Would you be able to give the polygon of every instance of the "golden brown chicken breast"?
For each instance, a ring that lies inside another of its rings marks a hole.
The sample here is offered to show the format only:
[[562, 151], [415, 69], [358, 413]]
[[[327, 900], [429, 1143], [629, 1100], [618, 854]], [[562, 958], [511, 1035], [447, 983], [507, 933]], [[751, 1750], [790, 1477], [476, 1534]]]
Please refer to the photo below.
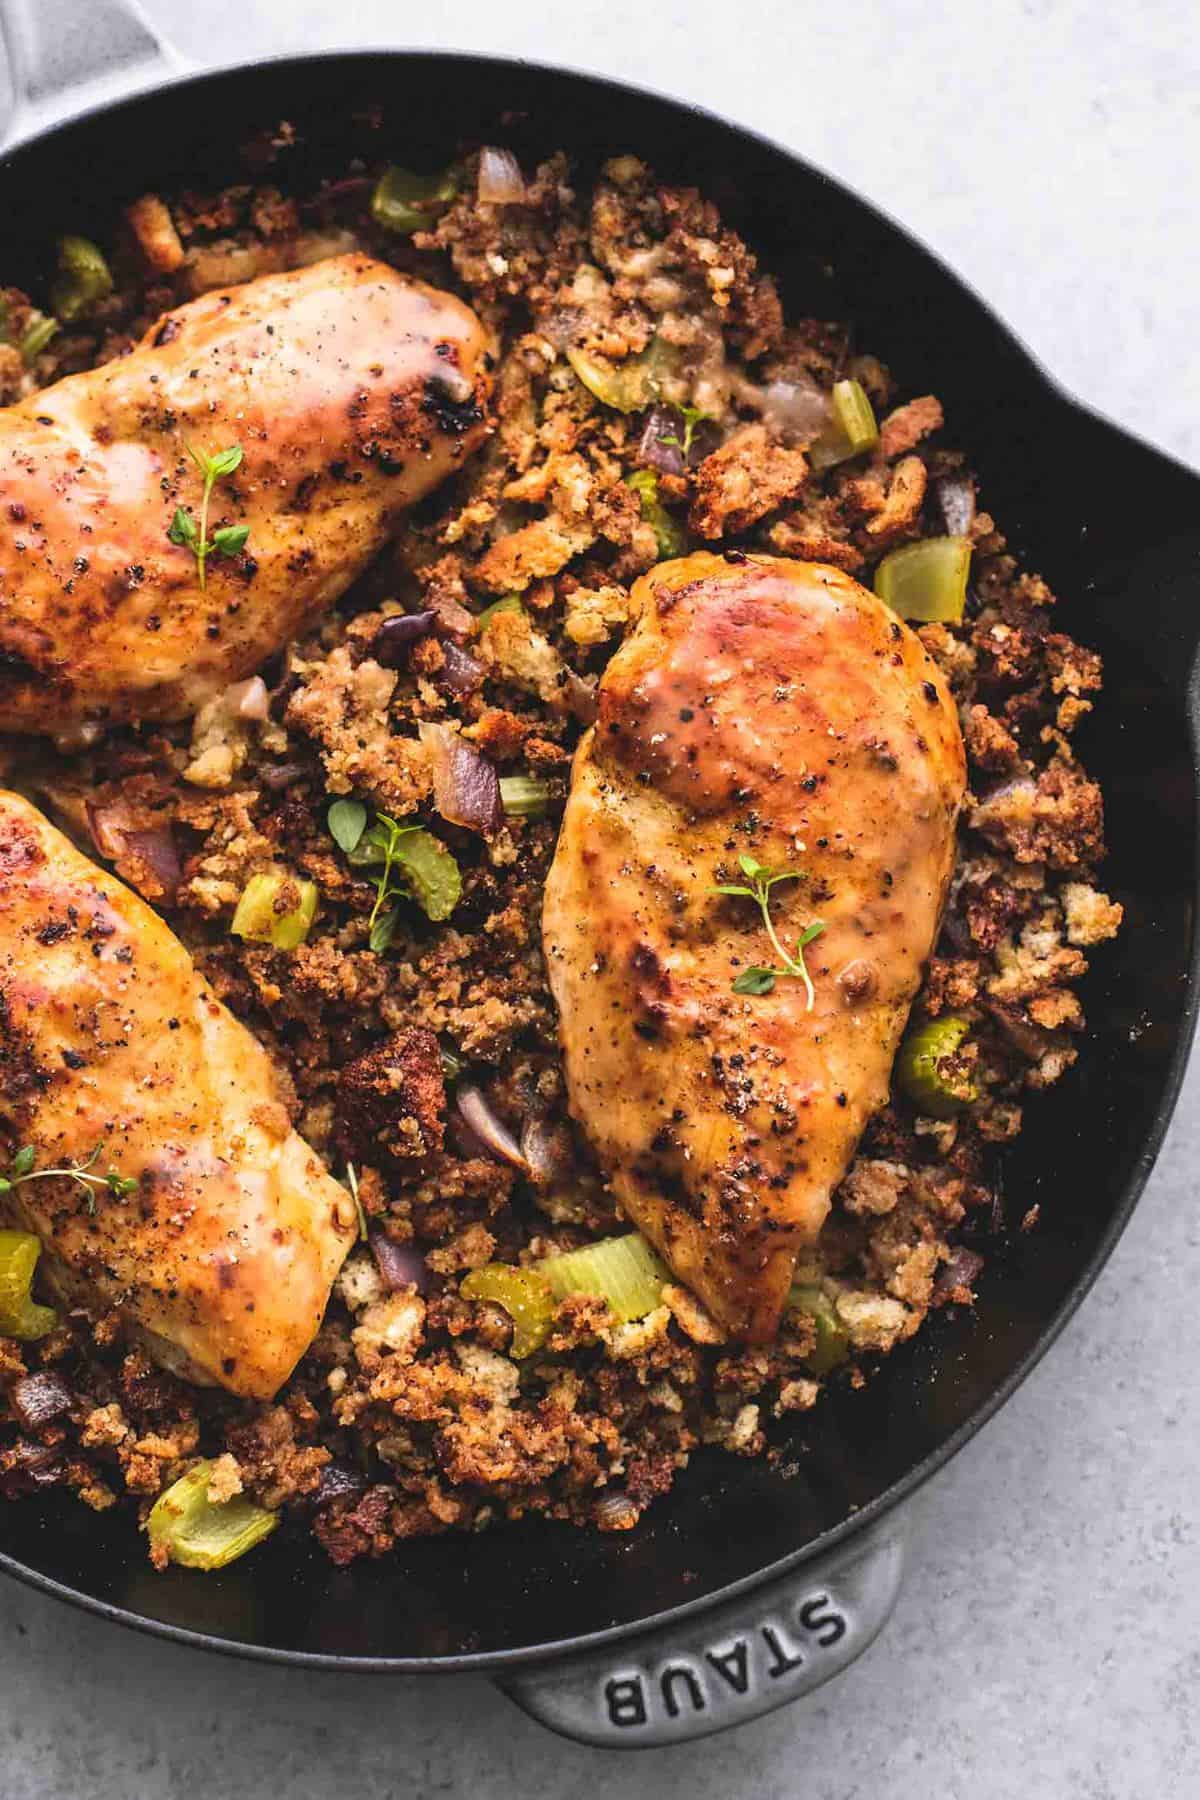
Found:
[[886, 1101], [893, 1057], [936, 934], [953, 860], [966, 769], [957, 716], [938, 670], [910, 629], [844, 573], [822, 565], [699, 554], [656, 568], [637, 585], [641, 619], [601, 680], [599, 720], [582, 742], [545, 900], [543, 945], [558, 1006], [572, 1109], [598, 1154], [623, 1209], [729, 1330], [759, 1340], [775, 1332], [799, 1250], [815, 1240], [868, 1116]]
[[4, 1223], [38, 1234], [52, 1282], [66, 1300], [94, 1310], [118, 1306], [140, 1328], [153, 1355], [180, 1375], [257, 1399], [271, 1398], [303, 1354], [320, 1324], [333, 1279], [357, 1233], [354, 1203], [290, 1126], [266, 1052], [209, 992], [182, 945], [144, 902], [85, 858], [23, 798], [0, 791], [0, 1126], [11, 1147], [31, 1146], [37, 1170], [83, 1164], [102, 1145], [92, 1169], [132, 1188], [123, 1194], [55, 1177], [27, 1179], [2, 1196]]
[[[0, 730], [60, 734], [84, 722], [183, 718], [226, 685], [249, 674], [339, 597], [385, 542], [401, 510], [437, 485], [483, 437], [491, 360], [485, 330], [466, 305], [363, 255], [347, 255], [207, 295], [164, 316], [130, 355], [61, 381], [0, 413]], [[214, 481], [201, 536], [205, 478], [194, 459], [240, 448], [240, 464]]]

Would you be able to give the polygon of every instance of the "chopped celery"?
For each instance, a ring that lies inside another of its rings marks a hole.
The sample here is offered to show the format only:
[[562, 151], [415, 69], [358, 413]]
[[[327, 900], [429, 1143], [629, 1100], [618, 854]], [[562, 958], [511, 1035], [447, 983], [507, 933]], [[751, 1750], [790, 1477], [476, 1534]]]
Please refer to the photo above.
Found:
[[58, 265], [60, 273], [51, 287], [51, 297], [55, 312], [63, 321], [71, 321], [85, 314], [113, 291], [113, 278], [106, 259], [96, 244], [81, 236], [66, 236], [58, 241]]
[[466, 1067], [466, 1061], [453, 1046], [442, 1044], [439, 1047], [440, 1059], [444, 1081], [448, 1084], [453, 1084], [460, 1078]]
[[864, 389], [858, 381], [850, 379], [834, 383], [831, 399], [831, 417], [826, 427], [808, 448], [808, 455], [813, 467], [819, 470], [833, 466], [854, 456], [871, 447], [878, 439], [878, 427], [870, 401]]
[[969, 539], [947, 536], [919, 540], [891, 552], [878, 564], [874, 579], [875, 593], [901, 617], [912, 622], [960, 622], [963, 616], [971, 554]]
[[567, 359], [579, 380], [602, 404], [624, 413], [639, 412], [659, 397], [664, 377], [672, 372], [677, 361], [677, 351], [662, 339], [655, 337], [641, 353], [617, 363], [582, 349], [569, 348], [566, 353]]
[[960, 1015], [945, 1014], [911, 1029], [902, 1044], [896, 1060], [896, 1077], [902, 1089], [926, 1117], [950, 1118], [977, 1098], [977, 1091], [969, 1076], [953, 1066], [944, 1066], [960, 1049], [970, 1030], [969, 1021]]
[[293, 950], [306, 939], [316, 913], [318, 890], [315, 883], [276, 873], [251, 876], [240, 898], [230, 927], [232, 934], [248, 940], [267, 942], [282, 950]]
[[643, 1317], [659, 1304], [663, 1285], [670, 1280], [670, 1273], [645, 1238], [636, 1232], [600, 1241], [577, 1250], [544, 1259], [538, 1266], [556, 1300], [575, 1294], [592, 1294], [605, 1300], [617, 1318], [626, 1323]]
[[26, 365], [31, 365], [60, 330], [59, 321], [34, 310], [31, 315], [18, 347], [22, 358]]
[[643, 518], [653, 529], [660, 559], [666, 560], [684, 555], [687, 549], [687, 535], [681, 524], [671, 516], [659, 498], [657, 474], [650, 470], [638, 470], [628, 478], [627, 484], [638, 495]]
[[806, 1360], [806, 1365], [813, 1376], [824, 1376], [848, 1357], [850, 1346], [848, 1333], [831, 1300], [818, 1285], [795, 1283], [790, 1290], [789, 1305], [809, 1316], [816, 1330], [816, 1345]]
[[500, 777], [499, 785], [502, 808], [507, 816], [535, 819], [543, 818], [547, 814], [550, 791], [548, 783], [539, 778], [524, 774]]
[[503, 613], [523, 613], [525, 609], [520, 594], [509, 594], [488, 605], [476, 616], [475, 625], [477, 633], [482, 633], [493, 618]]
[[157, 1498], [145, 1524], [153, 1545], [177, 1564], [208, 1571], [223, 1568], [250, 1550], [275, 1530], [279, 1514], [263, 1509], [241, 1493], [220, 1503], [211, 1502], [208, 1492], [214, 1466], [210, 1461], [201, 1461]]
[[385, 170], [372, 194], [371, 211], [376, 222], [393, 233], [408, 235], [431, 226], [435, 218], [456, 196], [458, 189], [453, 172], [448, 170], [435, 175], [423, 175], [392, 165]]
[[423, 828], [403, 831], [394, 848], [394, 861], [413, 896], [431, 921], [439, 922], [449, 917], [461, 897], [462, 883], [460, 871], [452, 854], [438, 838]]
[[0, 1335], [28, 1342], [43, 1337], [58, 1323], [55, 1309], [37, 1304], [31, 1298], [31, 1283], [41, 1247], [36, 1235], [15, 1230], [0, 1230]]
[[554, 1296], [547, 1279], [532, 1270], [499, 1263], [493, 1263], [473, 1271], [461, 1283], [460, 1291], [467, 1299], [489, 1301], [502, 1307], [510, 1316], [513, 1326], [510, 1354], [517, 1359], [525, 1358], [541, 1347], [548, 1335], [555, 1308]]

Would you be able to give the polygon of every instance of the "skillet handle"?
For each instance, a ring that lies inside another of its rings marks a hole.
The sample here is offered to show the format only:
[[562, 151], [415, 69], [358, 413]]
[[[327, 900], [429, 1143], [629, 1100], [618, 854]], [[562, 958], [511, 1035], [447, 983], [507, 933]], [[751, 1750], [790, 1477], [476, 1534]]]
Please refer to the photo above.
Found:
[[903, 1575], [907, 1507], [902, 1518], [894, 1512], [873, 1529], [779, 1579], [715, 1609], [627, 1643], [548, 1665], [519, 1669], [497, 1684], [529, 1716], [570, 1739], [607, 1748], [653, 1747], [689, 1741], [760, 1716], [807, 1694], [851, 1664], [876, 1637], [893, 1609]]
[[183, 72], [185, 65], [175, 50], [146, 18], [139, 0], [0, 0], [0, 15], [7, 66], [7, 90], [0, 113], [5, 150], [65, 118], [112, 99], [119, 98]]

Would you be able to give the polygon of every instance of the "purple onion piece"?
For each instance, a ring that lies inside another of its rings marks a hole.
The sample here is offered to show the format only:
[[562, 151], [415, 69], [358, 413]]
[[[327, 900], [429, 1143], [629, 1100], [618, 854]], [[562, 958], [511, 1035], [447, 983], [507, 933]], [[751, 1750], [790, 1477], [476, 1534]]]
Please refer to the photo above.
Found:
[[368, 654], [385, 668], [397, 669], [406, 665], [411, 645], [431, 632], [437, 616], [432, 609], [412, 613], [393, 615], [384, 620], [371, 641]]
[[442, 641], [443, 667], [434, 677], [436, 685], [449, 692], [464, 695], [474, 692], [482, 685], [485, 672], [482, 665], [469, 653], [451, 640]]
[[318, 1508], [326, 1506], [335, 1500], [359, 1495], [365, 1490], [367, 1483], [365, 1475], [353, 1466], [342, 1462], [334, 1461], [324, 1466], [320, 1473], [317, 1490], [312, 1497], [312, 1504]]
[[984, 1257], [965, 1247], [959, 1246], [954, 1249], [949, 1260], [941, 1266], [935, 1278], [932, 1297], [935, 1303], [944, 1300], [958, 1287], [970, 1288], [984, 1266]]
[[182, 866], [172, 830], [168, 825], [161, 828], [129, 831], [126, 835], [127, 850], [135, 854], [153, 873], [161, 886], [164, 898], [171, 902], [175, 899], [182, 877]]
[[941, 478], [936, 485], [936, 494], [946, 531], [951, 536], [969, 536], [975, 519], [976, 501], [974, 486], [968, 477], [956, 475]]
[[65, 1383], [57, 1373], [47, 1370], [23, 1376], [14, 1383], [10, 1397], [12, 1409], [22, 1427], [27, 1430], [36, 1430], [68, 1411], [71, 1403], [71, 1394]]
[[463, 1084], [457, 1089], [455, 1103], [462, 1121], [491, 1157], [527, 1173], [528, 1166], [521, 1148], [508, 1129], [497, 1117], [480, 1090], [470, 1084]]
[[412, 1243], [398, 1243], [379, 1230], [373, 1230], [369, 1236], [369, 1243], [379, 1273], [387, 1288], [393, 1292], [411, 1286], [424, 1295], [431, 1289], [432, 1275], [420, 1250]]
[[419, 726], [419, 736], [429, 753], [435, 804], [443, 819], [488, 836], [500, 828], [503, 816], [498, 777], [494, 767], [483, 754], [450, 726], [425, 722]]
[[788, 441], [801, 444], [808, 444], [823, 430], [829, 419], [829, 398], [814, 380], [808, 377], [796, 380], [773, 379], [762, 391], [761, 414], [764, 424]]
[[646, 416], [636, 454], [639, 464], [664, 474], [679, 475], [683, 473], [685, 465], [681, 447], [684, 434], [684, 420], [676, 408], [660, 403], [651, 407]]
[[279, 791], [291, 786], [307, 774], [306, 766], [299, 762], [286, 762], [281, 764], [262, 766], [258, 772], [262, 785], [271, 791]]
[[26, 1439], [19, 1439], [4, 1456], [8, 1465], [0, 1475], [0, 1493], [6, 1498], [15, 1498], [43, 1487], [51, 1486], [61, 1479], [64, 1473], [64, 1462], [58, 1448], [44, 1446]]

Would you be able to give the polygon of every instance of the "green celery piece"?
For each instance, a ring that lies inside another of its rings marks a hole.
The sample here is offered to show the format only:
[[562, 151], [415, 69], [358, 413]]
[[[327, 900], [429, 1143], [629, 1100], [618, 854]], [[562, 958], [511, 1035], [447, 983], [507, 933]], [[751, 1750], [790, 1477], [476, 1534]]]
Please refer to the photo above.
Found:
[[972, 549], [969, 538], [954, 536], [924, 538], [893, 551], [883, 558], [875, 571], [874, 586], [876, 594], [902, 618], [915, 623], [935, 622], [958, 623], [963, 617]]
[[214, 1464], [202, 1460], [160, 1495], [148, 1517], [145, 1525], [154, 1546], [164, 1550], [173, 1563], [206, 1571], [221, 1569], [236, 1560], [266, 1538], [279, 1523], [279, 1515], [261, 1507], [242, 1494], [216, 1505], [208, 1499], [208, 1489]]
[[536, 819], [543, 818], [547, 814], [550, 791], [548, 783], [541, 779], [527, 774], [500, 777], [499, 783], [501, 802], [505, 814], [509, 816]]
[[831, 416], [827, 426], [808, 448], [809, 459], [815, 469], [826, 469], [859, 454], [878, 442], [879, 430], [871, 403], [862, 385], [856, 380], [848, 379], [835, 383], [831, 394]]
[[642, 1318], [660, 1303], [662, 1287], [672, 1277], [647, 1240], [636, 1232], [605, 1239], [577, 1250], [546, 1258], [536, 1266], [557, 1300], [576, 1294], [594, 1295], [605, 1300], [616, 1317], [624, 1323]]
[[898, 1084], [925, 1117], [950, 1119], [978, 1097], [973, 1082], [941, 1069], [941, 1062], [959, 1050], [970, 1031], [970, 1022], [960, 1015], [945, 1014], [914, 1027], [906, 1035], [896, 1059], [895, 1071]]
[[461, 897], [462, 881], [457, 862], [443, 843], [429, 831], [418, 828], [405, 831], [397, 842], [393, 865], [402, 875], [413, 896], [431, 921], [439, 922], [449, 917]]
[[816, 1346], [805, 1361], [810, 1374], [821, 1377], [846, 1360], [850, 1350], [849, 1334], [830, 1299], [820, 1287], [814, 1284], [795, 1283], [790, 1290], [788, 1304], [805, 1313], [812, 1319], [816, 1330]]
[[51, 287], [51, 299], [56, 315], [62, 320], [70, 322], [92, 310], [96, 304], [113, 292], [113, 278], [106, 258], [95, 243], [81, 236], [64, 236], [58, 242], [58, 275]]
[[32, 1233], [0, 1229], [0, 1335], [28, 1342], [44, 1337], [59, 1321], [54, 1309], [37, 1304], [31, 1298], [31, 1285], [41, 1246], [38, 1238]]
[[510, 594], [503, 597], [484, 608], [475, 618], [475, 629], [477, 634], [481, 634], [493, 618], [503, 613], [522, 613], [526, 610], [519, 594]]
[[[305, 941], [314, 919], [318, 900], [318, 888], [314, 882], [272, 873], [251, 876], [240, 898], [230, 927], [231, 933], [246, 940], [266, 942], [281, 950], [293, 950]], [[278, 913], [276, 903], [282, 889], [291, 882], [300, 892], [299, 904], [290, 911]]]
[[501, 1306], [510, 1316], [514, 1326], [509, 1354], [520, 1361], [541, 1347], [548, 1335], [555, 1309], [553, 1294], [547, 1281], [533, 1270], [494, 1262], [473, 1271], [461, 1282], [460, 1291], [467, 1299], [487, 1301]]
[[458, 189], [453, 172], [448, 170], [434, 175], [422, 175], [392, 164], [385, 170], [372, 193], [371, 210], [375, 221], [390, 232], [405, 236], [430, 227], [436, 217], [456, 196]]
[[628, 478], [627, 485], [638, 495], [643, 518], [654, 530], [660, 560], [667, 560], [679, 557], [686, 553], [688, 546], [687, 534], [682, 526], [667, 510], [660, 500], [657, 476], [651, 470], [638, 470]]

